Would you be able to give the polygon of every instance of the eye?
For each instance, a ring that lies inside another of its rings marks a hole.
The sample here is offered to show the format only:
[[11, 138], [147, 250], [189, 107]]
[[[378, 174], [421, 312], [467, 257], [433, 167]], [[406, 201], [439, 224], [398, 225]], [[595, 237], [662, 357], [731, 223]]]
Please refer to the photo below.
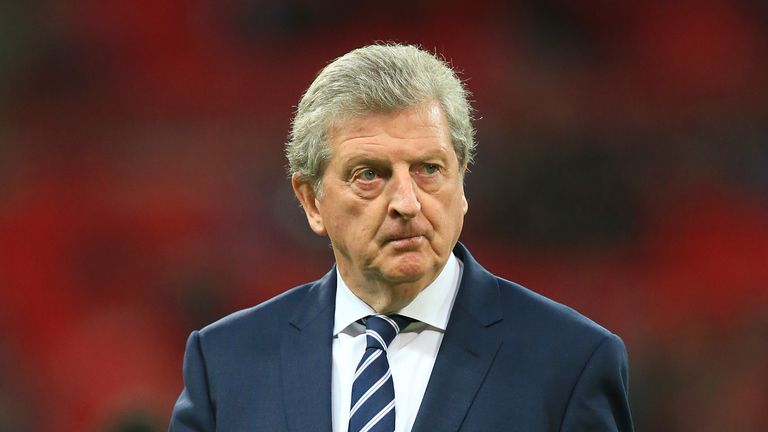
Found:
[[424, 172], [427, 174], [433, 174], [439, 171], [439, 166], [435, 164], [425, 164], [423, 167]]
[[361, 170], [358, 175], [357, 177], [364, 181], [372, 181], [376, 179], [377, 177], [377, 173], [373, 169], [367, 168], [368, 169]]

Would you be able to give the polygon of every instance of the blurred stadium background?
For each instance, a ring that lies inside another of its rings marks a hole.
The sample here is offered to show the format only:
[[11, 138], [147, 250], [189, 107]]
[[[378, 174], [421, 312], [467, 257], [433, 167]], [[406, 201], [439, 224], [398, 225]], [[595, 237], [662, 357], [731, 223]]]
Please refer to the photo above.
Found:
[[333, 260], [326, 242], [311, 235], [285, 177], [283, 148], [293, 108], [317, 71], [330, 59], [372, 41], [410, 42], [440, 52], [464, 73], [478, 109], [479, 157], [467, 180], [470, 209], [462, 239], [488, 269], [577, 308], [625, 338], [630, 355], [632, 404], [639, 431], [768, 431], [768, 3], [761, 1], [531, 1], [315, 2], [306, 0], [10, 1], [0, 4], [0, 431], [162, 431], [181, 386], [181, 361], [186, 336], [193, 329], [324, 273]]

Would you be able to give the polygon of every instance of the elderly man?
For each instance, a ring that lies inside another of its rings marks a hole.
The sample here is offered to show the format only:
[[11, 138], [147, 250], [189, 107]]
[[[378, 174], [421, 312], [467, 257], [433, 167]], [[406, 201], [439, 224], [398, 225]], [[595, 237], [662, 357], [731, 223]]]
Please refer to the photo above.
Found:
[[450, 67], [433, 55], [410, 45], [373, 45], [354, 50], [326, 66], [304, 94], [296, 112], [287, 149], [293, 188], [314, 233], [329, 237], [337, 265], [321, 279], [290, 290], [258, 306], [231, 315], [189, 336], [184, 363], [185, 387], [174, 409], [169, 431], [418, 431], [422, 432], [477, 431], [629, 431], [633, 430], [627, 398], [627, 357], [621, 339], [571, 309], [486, 272], [458, 241], [468, 207], [462, 184], [475, 147], [467, 92]]

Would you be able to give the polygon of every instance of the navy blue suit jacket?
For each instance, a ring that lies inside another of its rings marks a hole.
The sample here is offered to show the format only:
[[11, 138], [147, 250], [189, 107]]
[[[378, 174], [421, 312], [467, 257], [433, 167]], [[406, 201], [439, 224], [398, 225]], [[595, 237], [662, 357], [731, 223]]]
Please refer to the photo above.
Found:
[[[622, 340], [573, 310], [485, 271], [460, 243], [453, 252], [465, 263], [460, 287], [429, 383], [414, 425], [413, 432], [496, 431], [633, 431], [627, 395], [627, 354]], [[184, 361], [184, 388], [173, 410], [170, 432], [203, 431], [331, 431], [331, 370], [336, 274], [334, 269], [318, 281], [296, 287], [260, 305], [235, 313], [190, 335]]]

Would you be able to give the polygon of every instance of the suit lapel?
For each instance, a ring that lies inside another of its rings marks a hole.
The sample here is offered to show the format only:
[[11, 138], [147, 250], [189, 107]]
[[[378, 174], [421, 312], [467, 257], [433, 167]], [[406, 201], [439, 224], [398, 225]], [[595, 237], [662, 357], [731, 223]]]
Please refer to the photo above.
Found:
[[332, 431], [331, 414], [332, 333], [334, 316], [334, 303], [336, 284], [335, 266], [325, 277], [312, 286], [290, 320], [281, 343], [281, 370], [285, 397], [286, 417], [290, 431], [297, 432], [310, 430], [317, 431]]
[[475, 261], [463, 245], [458, 243], [454, 251], [464, 264], [462, 280], [446, 331], [412, 432], [425, 432], [432, 431], [451, 432], [459, 429], [501, 345], [500, 325], [496, 325], [502, 318], [499, 297], [499, 289], [496, 280]]

